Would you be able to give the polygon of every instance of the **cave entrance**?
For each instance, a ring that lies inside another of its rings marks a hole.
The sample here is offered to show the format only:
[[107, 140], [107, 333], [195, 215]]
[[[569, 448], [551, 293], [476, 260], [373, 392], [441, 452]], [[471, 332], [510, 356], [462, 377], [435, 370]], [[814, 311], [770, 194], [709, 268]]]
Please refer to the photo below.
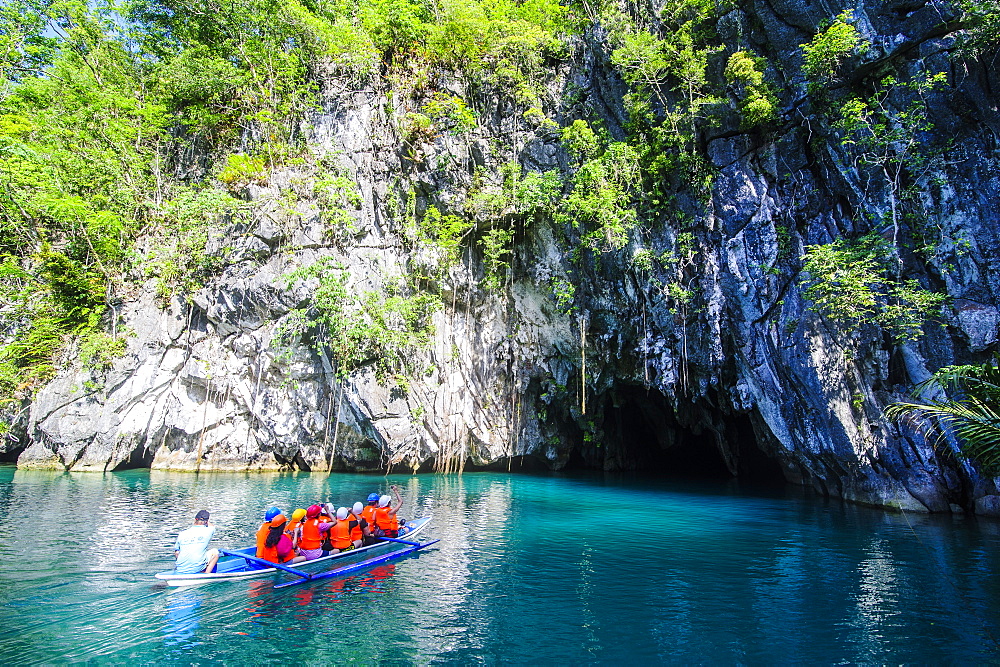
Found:
[[737, 477], [742, 480], [770, 485], [784, 485], [785, 479], [779, 462], [762, 449], [749, 415], [726, 415], [709, 404], [692, 404], [684, 415], [678, 415], [665, 397], [655, 391], [639, 387], [617, 388], [614, 395], [605, 402], [598, 421], [602, 426], [601, 446], [584, 441], [570, 457], [570, 467], [634, 471], [663, 478], [690, 480], [727, 480]]
[[16, 464], [18, 458], [27, 446], [21, 443], [23, 438], [23, 432], [19, 435], [11, 431], [0, 433], [0, 464], [8, 464], [6, 463]]
[[154, 458], [155, 453], [144, 446], [139, 446], [132, 451], [128, 458], [121, 462], [112, 469], [113, 472], [136, 469], [140, 469], [151, 468]]

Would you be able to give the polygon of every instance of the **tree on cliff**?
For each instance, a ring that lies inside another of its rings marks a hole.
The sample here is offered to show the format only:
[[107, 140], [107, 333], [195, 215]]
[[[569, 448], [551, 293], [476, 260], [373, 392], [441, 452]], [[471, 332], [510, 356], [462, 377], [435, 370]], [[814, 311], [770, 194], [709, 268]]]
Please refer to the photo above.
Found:
[[931, 378], [917, 386], [914, 393], [919, 395], [935, 387], [951, 391], [955, 398], [934, 398], [925, 403], [899, 402], [886, 407], [886, 415], [890, 418], [911, 420], [921, 432], [938, 444], [952, 433], [959, 437], [959, 454], [976, 463], [986, 475], [1000, 476], [1000, 355], [996, 355], [993, 359], [980, 365], [947, 366], [937, 371]]

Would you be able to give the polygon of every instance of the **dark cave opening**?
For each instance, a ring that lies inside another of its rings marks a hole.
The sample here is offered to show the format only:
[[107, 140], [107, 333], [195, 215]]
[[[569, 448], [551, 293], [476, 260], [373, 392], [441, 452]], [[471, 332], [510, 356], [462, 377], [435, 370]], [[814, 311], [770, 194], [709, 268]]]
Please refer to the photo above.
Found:
[[786, 484], [779, 460], [768, 455], [762, 447], [749, 416], [745, 414], [726, 415], [711, 405], [691, 404], [687, 413], [680, 419], [666, 398], [656, 392], [639, 388], [616, 389], [614, 396], [603, 405], [598, 420], [602, 428], [601, 443], [587, 442], [582, 434], [569, 459], [566, 470], [602, 469], [635, 472], [667, 479], [690, 480], [729, 480], [735, 477], [741, 480], [770, 486]]
[[119, 471], [135, 469], [151, 468], [155, 453], [151, 450], [144, 447], [138, 447], [133, 450], [128, 458], [114, 467], [112, 471]]
[[23, 443], [25, 439], [23, 432], [18, 432], [12, 429], [0, 435], [3, 439], [0, 443], [0, 464], [15, 464], [18, 458], [27, 446]]

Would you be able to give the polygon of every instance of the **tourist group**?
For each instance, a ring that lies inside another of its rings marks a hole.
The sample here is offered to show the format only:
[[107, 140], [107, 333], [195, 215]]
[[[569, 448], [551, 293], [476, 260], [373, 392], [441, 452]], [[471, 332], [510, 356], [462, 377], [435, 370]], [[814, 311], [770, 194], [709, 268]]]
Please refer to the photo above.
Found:
[[[280, 564], [301, 562], [357, 548], [380, 538], [395, 538], [407, 532], [405, 521], [397, 515], [403, 500], [396, 485], [390, 487], [393, 496], [371, 493], [367, 499], [367, 505], [357, 501], [352, 507], [341, 507], [335, 510], [333, 503], [313, 504], [307, 508], [293, 510], [290, 520], [277, 506], [268, 509], [256, 534], [256, 557], [271, 562]], [[209, 549], [208, 545], [214, 534], [215, 527], [208, 524], [210, 515], [207, 510], [201, 510], [195, 516], [194, 525], [179, 533], [174, 546], [175, 572], [181, 574], [190, 573], [213, 572], [219, 557], [218, 549]]]

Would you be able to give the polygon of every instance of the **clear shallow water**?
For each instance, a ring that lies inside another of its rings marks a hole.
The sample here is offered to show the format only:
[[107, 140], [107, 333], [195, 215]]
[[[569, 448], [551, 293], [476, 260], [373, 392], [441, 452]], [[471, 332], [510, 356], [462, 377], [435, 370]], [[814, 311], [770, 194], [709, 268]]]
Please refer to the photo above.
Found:
[[[681, 664], [978, 663], [1000, 661], [1000, 524], [970, 519], [891, 514], [805, 496], [795, 490], [759, 493], [724, 484], [683, 485], [623, 478], [481, 474], [423, 476], [178, 474], [136, 471], [100, 475], [19, 471], [0, 466], [0, 656], [6, 664], [69, 661], [259, 664], [273, 661], [311, 663], [653, 663]], [[152, 573], [172, 568], [171, 544], [199, 508], [208, 507], [217, 526], [216, 545], [229, 548], [250, 543], [260, 514], [272, 503], [286, 509], [326, 498], [345, 505], [393, 482], [402, 486], [405, 517], [431, 513], [435, 519], [423, 536], [442, 540], [427, 550], [356, 576], [274, 591], [275, 577], [174, 590], [155, 586]]]

